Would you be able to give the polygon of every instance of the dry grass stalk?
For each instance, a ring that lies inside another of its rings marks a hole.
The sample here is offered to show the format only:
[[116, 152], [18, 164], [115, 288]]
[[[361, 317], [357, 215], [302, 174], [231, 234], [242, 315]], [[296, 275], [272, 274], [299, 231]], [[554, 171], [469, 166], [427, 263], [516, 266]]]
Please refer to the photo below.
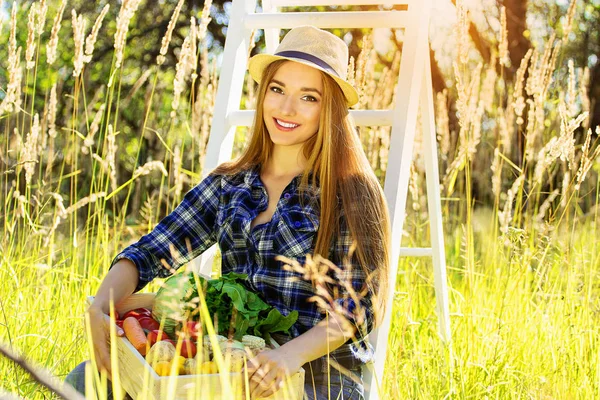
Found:
[[[600, 146], [596, 146], [592, 154], [589, 154], [591, 141], [592, 130], [588, 128], [585, 142], [581, 150], [582, 154], [579, 167], [577, 171], [576, 178], [575, 190], [578, 191], [587, 174], [591, 168], [594, 162], [600, 155]], [[596, 129], [596, 134], [600, 136], [600, 125]]]
[[365, 92], [365, 86], [367, 82], [367, 75], [369, 71], [368, 63], [371, 58], [371, 54], [373, 50], [371, 36], [366, 34], [363, 38], [363, 47], [357, 58], [356, 65], [355, 77], [354, 82], [358, 90], [360, 100], [359, 103], [362, 106], [359, 108], [363, 108], [362, 105], [366, 104], [367, 96]]
[[151, 69], [146, 69], [141, 76], [137, 79], [132, 88], [129, 92], [126, 98], [123, 100], [125, 105], [129, 104], [133, 97], [144, 83], [145, 83], [150, 76], [152, 71]]
[[91, 61], [93, 52], [97, 38], [98, 33], [102, 25], [103, 20], [105, 17], [109, 9], [109, 4], [106, 4], [97, 18], [93, 26], [91, 33], [87, 37], [85, 43], [85, 51], [84, 62], [88, 63]]
[[525, 179], [525, 175], [521, 174], [513, 183], [512, 187], [508, 190], [505, 204], [503, 210], [498, 212], [498, 218], [500, 226], [500, 231], [505, 234], [508, 232], [509, 226], [512, 221], [513, 217], [513, 202], [517, 193], [521, 187]]
[[20, 161], [24, 166], [26, 177], [27, 186], [31, 184], [31, 180], [35, 172], [39, 154], [39, 148], [38, 144], [40, 137], [40, 131], [39, 116], [36, 112], [31, 130], [27, 135], [27, 138], [21, 156]]
[[539, 223], [543, 221], [544, 217], [554, 201], [559, 194], [560, 193], [559, 189], [555, 189], [550, 194], [544, 201], [540, 207], [538, 212], [536, 216], [535, 217], [535, 221]]
[[46, 0], [41, 0], [39, 4], [39, 6], [37, 15], [37, 19], [36, 32], [38, 36], [41, 36], [43, 32], [45, 26], [45, 22], [48, 9], [48, 7], [46, 3]]
[[86, 22], [83, 18], [83, 15], [77, 16], [76, 10], [72, 9], [72, 21], [74, 40], [74, 67], [73, 76], [78, 78], [84, 65], [84, 48], [85, 28]]
[[526, 104], [524, 94], [525, 74], [529, 64], [529, 62], [533, 53], [533, 49], [529, 49], [529, 50], [521, 61], [519, 69], [517, 71], [515, 79], [515, 88], [513, 94], [514, 101], [513, 105], [514, 109], [517, 119], [516, 121], [518, 125], [522, 125], [524, 123], [523, 114], [524, 109]]
[[490, 168], [492, 172], [492, 192], [497, 199], [501, 191], [502, 164], [501, 163], [500, 150], [497, 146], [494, 150], [494, 156], [492, 164]]
[[[290, 278], [292, 280], [303, 280], [312, 284], [315, 294], [308, 300], [317, 304], [322, 311], [341, 316], [342, 330], [346, 336], [353, 337], [355, 328], [350, 321], [354, 319], [359, 327], [365, 320], [365, 310], [360, 307], [360, 302], [367, 292], [355, 292], [350, 277], [350, 265], [341, 268], [330, 261], [318, 255], [307, 254], [304, 266], [297, 261], [283, 256], [275, 256], [276, 260], [283, 262], [283, 269], [297, 274], [299, 276]], [[352, 300], [356, 306], [355, 310], [351, 312], [343, 305]]]
[[33, 61], [33, 57], [35, 53], [36, 44], [35, 41], [36, 28], [37, 26], [36, 22], [38, 14], [38, 3], [32, 3], [28, 15], [28, 34], [27, 38], [25, 58], [26, 62], [26, 69], [30, 69], [35, 66], [35, 62]]
[[419, 192], [419, 174], [415, 162], [411, 163], [409, 189], [411, 194], [412, 202], [412, 209], [415, 211], [420, 211], [421, 207], [419, 200], [421, 196]]
[[574, 132], [587, 117], [587, 113], [580, 114], [577, 118], [572, 119], [568, 118], [564, 102], [559, 105], [559, 112], [561, 119], [560, 135], [551, 138], [549, 142], [540, 150], [536, 166], [534, 172], [534, 182], [540, 182], [546, 169], [558, 158], [563, 162], [567, 161], [569, 164], [569, 170], [574, 171], [576, 167], [575, 162], [575, 140], [573, 136]]
[[174, 93], [172, 103], [171, 119], [176, 116], [176, 112], [179, 106], [179, 102], [181, 94], [185, 88], [185, 79], [191, 69], [191, 62], [192, 58], [191, 49], [191, 39], [189, 35], [184, 40], [179, 56], [179, 60], [176, 66], [176, 72], [174, 80]]
[[127, 33], [129, 28], [129, 24], [139, 5], [142, 0], [123, 0], [117, 19], [117, 29], [114, 36], [115, 40], [114, 44], [115, 50], [115, 69], [120, 68], [122, 62]]
[[52, 65], [56, 59], [56, 53], [58, 42], [58, 34], [61, 27], [61, 23], [66, 5], [66, 0], [63, 0], [57, 13], [55, 16], [50, 38], [46, 46], [47, 54], [47, 64]]
[[113, 130], [112, 124], [108, 124], [107, 147], [107, 151], [106, 162], [110, 171], [111, 190], [115, 191], [118, 187], [117, 182], [117, 175], [116, 166], [115, 162], [117, 149], [116, 138], [116, 134]]
[[577, 111], [576, 100], [577, 95], [576, 80], [576, 76], [575, 72], [574, 63], [571, 58], [568, 62], [568, 86], [567, 95], [568, 99], [567, 104], [567, 109], [568, 115], [572, 117], [576, 115]]
[[567, 167], [565, 162], [562, 162], [563, 178], [561, 186], [562, 190], [561, 195], [560, 207], [565, 210], [569, 197], [569, 190], [571, 179], [571, 171]]
[[589, 114], [590, 108], [590, 99], [588, 95], [588, 89], [590, 78], [590, 69], [586, 66], [583, 70], [582, 74], [582, 78], [580, 80], [580, 84], [579, 91], [582, 109], [583, 112], [588, 112], [588, 118], [584, 123], [584, 128], [586, 129], [590, 128], [590, 119], [591, 115]]
[[94, 135], [98, 132], [100, 123], [105, 110], [105, 104], [103, 103], [98, 110], [95, 115], [89, 130], [88, 134], [84, 140], [84, 143], [81, 149], [83, 154], [89, 154], [91, 148], [94, 144]]
[[497, 58], [495, 53], [493, 53], [489, 64], [486, 70], [484, 79], [481, 91], [481, 97], [484, 102], [484, 108], [488, 113], [492, 111], [494, 102], [496, 82], [497, 80], [496, 66], [497, 62]]
[[169, 22], [167, 30], [164, 37], [162, 38], [161, 47], [158, 55], [156, 61], [158, 65], [162, 65], [165, 60], [165, 56], [167, 52], [168, 48], [170, 42], [172, 37], [172, 33], [174, 29], [182, 7], [184, 0], [179, 0]]
[[105, 192], [101, 192], [92, 194], [91, 195], [81, 199], [74, 204], [70, 206], [66, 209], [66, 215], [68, 215], [88, 204], [93, 203], [94, 203], [99, 199], [104, 197], [108, 194]]
[[204, 41], [206, 34], [208, 25], [212, 19], [210, 17], [210, 11], [212, 3], [212, 0], [205, 0], [201, 17], [197, 34], [197, 39], [200, 43], [204, 43]]
[[355, 86], [355, 61], [354, 57], [351, 56], [349, 62], [347, 76], [347, 81], [353, 86]]
[[436, 94], [436, 122], [437, 138], [440, 148], [440, 156], [443, 161], [447, 161], [450, 148], [450, 143], [449, 112], [447, 102], [447, 96], [448, 92], [446, 88], [443, 91]]
[[56, 83], [54, 83], [51, 89], [48, 110], [48, 136], [51, 138], [55, 138], [57, 135], [55, 121], [56, 123], [57, 100], [56, 87]]
[[22, 73], [20, 65], [20, 60], [21, 46], [17, 48], [16, 37], [16, 17], [17, 9], [16, 2], [13, 3], [11, 14], [9, 39], [8, 48], [8, 83], [5, 96], [3, 100], [0, 104], [0, 116], [5, 112], [13, 112], [13, 106], [16, 110], [20, 110], [21, 100], [21, 89]]
[[536, 117], [537, 110], [536, 109], [536, 103], [531, 99], [527, 99], [527, 104], [529, 105], [528, 116], [528, 123], [526, 128], [525, 151], [525, 158], [527, 162], [531, 163], [534, 159], [535, 154], [540, 151], [538, 150], [537, 143], [543, 128], [538, 126], [536, 123], [537, 122]]
[[568, 37], [571, 32], [576, 10], [577, 0], [571, 0], [567, 13], [565, 26], [563, 28], [563, 34], [562, 41], [565, 42], [568, 40]]
[[133, 176], [136, 177], [147, 175], [154, 170], [158, 170], [166, 177], [169, 175], [162, 161], [157, 160], [148, 162], [142, 166], [137, 168], [134, 172]]
[[508, 47], [508, 34], [506, 16], [506, 9], [503, 5], [500, 10], [501, 32], [501, 39], [499, 45], [499, 61], [500, 65], [507, 67], [510, 65], [510, 61]]
[[173, 168], [172, 168], [174, 176], [174, 186], [175, 190], [174, 193], [175, 199], [179, 199], [183, 190], [183, 186], [185, 178], [185, 174], [181, 173], [182, 159], [180, 145], [179, 144], [175, 146], [173, 160]]
[[468, 30], [469, 26], [469, 22], [466, 8], [464, 4], [464, 0], [457, 0], [455, 4], [456, 4], [457, 22], [457, 29], [456, 33], [457, 39], [457, 49], [458, 59], [461, 64], [465, 65], [468, 61], [469, 46], [468, 41], [469, 35]]
[[192, 16], [190, 19], [190, 62], [189, 60], [190, 68], [190, 76], [192, 81], [196, 80], [198, 76], [197, 71], [198, 62], [197, 45], [197, 33], [198, 27], [196, 23], [196, 19]]

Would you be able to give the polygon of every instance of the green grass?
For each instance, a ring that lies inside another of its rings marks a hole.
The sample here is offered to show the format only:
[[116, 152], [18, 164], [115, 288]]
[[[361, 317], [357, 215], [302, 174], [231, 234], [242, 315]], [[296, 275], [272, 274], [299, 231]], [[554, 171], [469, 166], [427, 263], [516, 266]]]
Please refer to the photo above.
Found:
[[[477, 272], [468, 280], [462, 261], [461, 241], [447, 236], [447, 252], [452, 320], [452, 351], [445, 347], [438, 336], [431, 262], [427, 259], [406, 258], [401, 260], [390, 335], [384, 385], [385, 393], [396, 398], [500, 398], [592, 398], [600, 396], [598, 360], [598, 280], [597, 233], [594, 224], [584, 223], [573, 234], [570, 247], [541, 235], [533, 238], [513, 237], [511, 248], [499, 240], [492, 241], [489, 230], [475, 233], [476, 242], [490, 244], [477, 249]], [[48, 256], [45, 248], [20, 246], [19, 251], [3, 251], [0, 272], [0, 341], [7, 343], [62, 379], [78, 362], [89, 358], [83, 326], [86, 296], [95, 292], [114, 252], [92, 251], [97, 255], [93, 262], [84, 263], [81, 247], [74, 249], [64, 240], [51, 268], [43, 264]], [[6, 359], [0, 358], [0, 374], [3, 388], [27, 398], [42, 399], [47, 394], [26, 374]], [[94, 246], [104, 248], [111, 245], [97, 240]], [[496, 258], [489, 258], [496, 251]]]

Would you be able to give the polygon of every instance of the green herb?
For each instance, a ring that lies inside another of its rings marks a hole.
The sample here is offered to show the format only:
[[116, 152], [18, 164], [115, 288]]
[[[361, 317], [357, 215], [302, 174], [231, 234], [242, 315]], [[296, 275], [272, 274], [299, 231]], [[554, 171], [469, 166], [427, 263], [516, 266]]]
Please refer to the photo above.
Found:
[[215, 279], [207, 280], [193, 273], [188, 273], [188, 279], [190, 290], [186, 290], [185, 295], [180, 299], [190, 319], [200, 321], [200, 314], [197, 308], [199, 295], [199, 290], [203, 290], [209, 314], [215, 318], [219, 334], [227, 336], [232, 326], [234, 339], [239, 340], [246, 334], [250, 334], [268, 339], [271, 333], [278, 332], [288, 332], [292, 325], [297, 321], [298, 311], [293, 311], [286, 316], [282, 315], [280, 311], [264, 302], [257, 294], [248, 290], [243, 283], [248, 275], [232, 272]]

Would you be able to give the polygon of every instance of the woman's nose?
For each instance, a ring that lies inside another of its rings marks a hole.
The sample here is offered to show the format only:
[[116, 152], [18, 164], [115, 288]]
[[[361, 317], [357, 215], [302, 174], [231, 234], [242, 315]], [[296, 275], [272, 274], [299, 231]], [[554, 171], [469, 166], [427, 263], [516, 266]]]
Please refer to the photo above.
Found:
[[294, 98], [291, 96], [286, 96], [282, 99], [281, 110], [282, 114], [289, 115], [294, 115], [295, 113], [295, 109], [296, 107]]

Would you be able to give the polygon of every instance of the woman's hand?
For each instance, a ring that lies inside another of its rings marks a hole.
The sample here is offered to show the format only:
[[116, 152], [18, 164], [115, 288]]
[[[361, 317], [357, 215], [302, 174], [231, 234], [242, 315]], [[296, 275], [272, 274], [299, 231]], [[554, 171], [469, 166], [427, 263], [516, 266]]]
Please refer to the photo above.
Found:
[[[110, 319], [108, 315], [103, 312], [100, 308], [92, 305], [88, 310], [94, 353], [98, 369], [100, 372], [104, 371], [108, 373], [109, 380], [111, 377], [111, 366], [109, 346], [110, 330]], [[116, 326], [116, 331], [118, 336], [123, 336], [124, 332], [122, 328]]]
[[297, 372], [304, 362], [292, 354], [286, 353], [281, 347], [276, 349], [263, 351], [253, 358], [248, 360], [246, 369], [248, 376], [248, 389], [251, 399], [267, 397], [274, 393], [282, 386], [285, 381], [286, 377]]

